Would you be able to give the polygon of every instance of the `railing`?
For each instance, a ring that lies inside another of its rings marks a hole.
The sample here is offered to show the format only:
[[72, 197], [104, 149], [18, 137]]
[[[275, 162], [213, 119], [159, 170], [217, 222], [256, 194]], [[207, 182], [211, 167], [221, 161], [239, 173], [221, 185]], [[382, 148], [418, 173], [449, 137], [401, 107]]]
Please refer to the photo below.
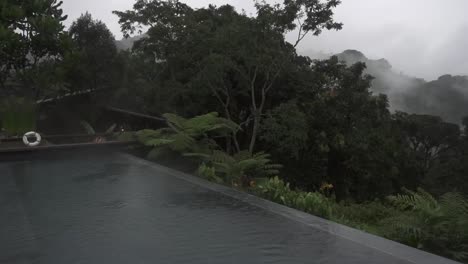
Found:
[[106, 107], [106, 110], [123, 114], [142, 118], [149, 119], [157, 121], [161, 121], [165, 122], [166, 121], [164, 118], [156, 117], [144, 114], [134, 112], [109, 106], [110, 107]]

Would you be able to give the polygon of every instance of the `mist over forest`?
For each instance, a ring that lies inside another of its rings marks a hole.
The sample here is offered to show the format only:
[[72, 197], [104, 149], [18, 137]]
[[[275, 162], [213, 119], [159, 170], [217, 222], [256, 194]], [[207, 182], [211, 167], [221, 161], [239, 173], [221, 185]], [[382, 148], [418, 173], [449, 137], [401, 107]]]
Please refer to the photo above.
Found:
[[[365, 72], [373, 77], [371, 90], [376, 94], [384, 94], [388, 96], [391, 111], [401, 111], [416, 114], [440, 116], [446, 121], [452, 123], [461, 124], [463, 117], [468, 116], [468, 76], [453, 76], [448, 74], [440, 76], [437, 80], [426, 80], [417, 76], [412, 76], [405, 74], [392, 66], [391, 62], [384, 58], [378, 59], [370, 59], [360, 51], [350, 49], [338, 54], [328, 54], [312, 50], [300, 51], [297, 53], [318, 60], [325, 60], [335, 55], [349, 66], [359, 62], [365, 63], [367, 68]], [[132, 48], [134, 42], [139, 40], [145, 36], [144, 35], [126, 38], [116, 42], [117, 47], [122, 50], [128, 50]]]
[[[460, 124], [464, 116], [468, 116], [468, 76], [462, 76], [442, 75], [436, 80], [425, 80], [416, 76], [409, 76], [394, 68], [389, 61], [384, 58], [380, 59], [369, 59], [362, 52], [355, 50], [346, 50], [339, 54], [336, 54], [341, 61], [345, 61], [349, 65], [359, 62], [365, 63], [367, 67], [366, 72], [375, 78], [372, 83], [372, 91], [377, 94], [379, 93], [386, 94], [389, 98], [390, 107], [394, 111], [402, 111], [414, 114], [424, 114], [438, 116], [449, 122]], [[307, 51], [302, 54], [308, 56], [314, 59], [326, 59], [333, 55], [311, 51]]]

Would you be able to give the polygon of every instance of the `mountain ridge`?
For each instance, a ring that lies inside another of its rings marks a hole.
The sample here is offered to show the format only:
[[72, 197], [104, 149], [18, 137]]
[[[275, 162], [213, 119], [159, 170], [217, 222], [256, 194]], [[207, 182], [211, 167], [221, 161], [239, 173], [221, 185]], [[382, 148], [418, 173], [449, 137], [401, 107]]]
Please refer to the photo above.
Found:
[[[394, 69], [390, 62], [384, 58], [378, 59], [369, 59], [361, 51], [349, 49], [335, 55], [349, 66], [358, 62], [364, 62], [367, 66], [366, 73], [374, 77], [371, 90], [375, 93], [380, 94], [385, 94], [388, 96], [390, 105], [392, 111], [402, 111], [414, 114], [427, 114], [439, 116], [449, 122], [456, 123], [460, 123], [463, 117], [468, 116], [468, 76], [447, 74], [441, 75], [438, 79], [429, 81], [401, 73]], [[327, 58], [324, 53], [311, 52], [302, 54], [317, 59], [326, 59], [331, 56], [329, 53]]]

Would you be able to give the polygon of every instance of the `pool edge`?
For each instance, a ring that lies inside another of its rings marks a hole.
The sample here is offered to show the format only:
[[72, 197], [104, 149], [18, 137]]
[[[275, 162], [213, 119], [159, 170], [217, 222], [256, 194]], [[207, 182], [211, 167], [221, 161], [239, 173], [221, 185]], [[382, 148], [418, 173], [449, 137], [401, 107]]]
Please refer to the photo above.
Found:
[[289, 219], [343, 238], [364, 246], [384, 253], [411, 263], [438, 264], [463, 264], [458, 262], [393, 241], [346, 226], [279, 204], [273, 202], [251, 194], [243, 192], [205, 180], [201, 178], [172, 169], [150, 161], [125, 153], [118, 153], [127, 159], [139, 164], [144, 165], [156, 170], [210, 190], [233, 198], [282, 216]]

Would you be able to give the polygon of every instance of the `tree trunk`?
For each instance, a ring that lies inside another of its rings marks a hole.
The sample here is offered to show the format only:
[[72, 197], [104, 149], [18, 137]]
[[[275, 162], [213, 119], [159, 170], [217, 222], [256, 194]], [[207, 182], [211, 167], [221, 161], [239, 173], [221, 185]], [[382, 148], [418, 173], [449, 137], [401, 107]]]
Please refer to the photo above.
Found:
[[259, 128], [260, 122], [260, 118], [258, 114], [256, 112], [254, 119], [254, 123], [252, 131], [252, 135], [250, 144], [249, 148], [249, 152], [252, 153], [254, 152], [255, 148], [256, 141]]

